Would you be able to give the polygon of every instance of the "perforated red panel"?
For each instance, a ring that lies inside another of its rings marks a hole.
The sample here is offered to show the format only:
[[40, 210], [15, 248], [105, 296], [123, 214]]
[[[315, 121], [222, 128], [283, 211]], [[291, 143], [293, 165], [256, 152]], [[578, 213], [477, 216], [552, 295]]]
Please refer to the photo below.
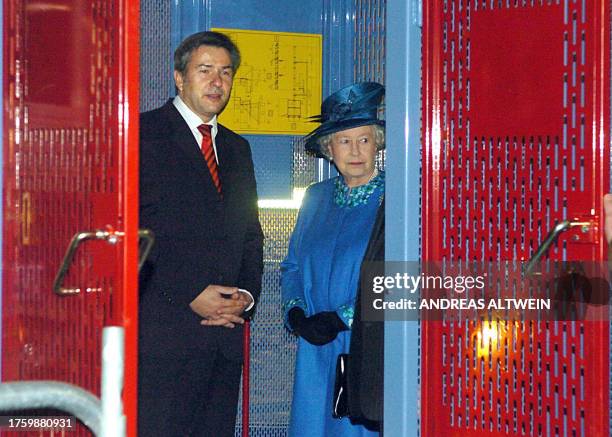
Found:
[[[4, 1], [4, 187], [2, 357], [2, 377], [3, 381], [47, 379], [72, 382], [100, 396], [101, 330], [104, 325], [126, 326], [126, 359], [131, 369], [135, 369], [137, 276], [136, 267], [137, 196], [138, 2], [53, 0], [44, 3], [24, 0]], [[109, 228], [126, 233], [115, 246], [99, 240], [81, 243], [63, 286], [81, 288], [80, 294], [62, 297], [53, 292], [52, 285], [71, 238], [76, 232]], [[126, 371], [126, 409], [130, 418], [135, 417], [135, 370]], [[88, 435], [82, 428], [78, 435]]]
[[[556, 222], [580, 216], [595, 222], [595, 243], [576, 243], [563, 234], [549, 254], [551, 259], [604, 260], [604, 247], [599, 228], [601, 199], [609, 179], [609, 113], [610, 49], [609, 2], [602, 0], [428, 0], [424, 4], [423, 71], [424, 158], [423, 163], [423, 255], [428, 260], [520, 260], [529, 258]], [[609, 341], [608, 322], [534, 322], [494, 324], [423, 322], [422, 389], [422, 435], [427, 436], [453, 435], [608, 436]]]

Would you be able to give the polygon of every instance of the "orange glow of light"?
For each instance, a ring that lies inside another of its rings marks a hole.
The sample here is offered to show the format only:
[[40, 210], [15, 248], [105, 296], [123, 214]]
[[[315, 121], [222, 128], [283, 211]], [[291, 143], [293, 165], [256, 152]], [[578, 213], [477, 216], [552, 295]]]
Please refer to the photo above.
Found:
[[506, 322], [490, 321], [483, 321], [481, 325], [476, 332], [476, 337], [477, 357], [485, 357], [498, 351], [501, 346], [503, 338], [507, 335], [508, 327]]

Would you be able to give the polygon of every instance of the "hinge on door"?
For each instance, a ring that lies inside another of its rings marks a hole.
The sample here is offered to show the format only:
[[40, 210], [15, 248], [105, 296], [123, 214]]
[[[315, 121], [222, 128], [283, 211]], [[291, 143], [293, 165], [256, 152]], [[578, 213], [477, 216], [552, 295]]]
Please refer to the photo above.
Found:
[[532, 274], [536, 265], [546, 254], [550, 248], [555, 242], [560, 234], [566, 232], [568, 233], [568, 240], [573, 243], [594, 244], [602, 238], [598, 234], [597, 217], [590, 215], [576, 216], [570, 220], [564, 220], [557, 223], [524, 266], [523, 271], [524, 275], [528, 276]]
[[590, 215], [584, 215], [573, 218], [572, 222], [575, 223], [568, 231], [568, 242], [574, 243], [595, 244], [601, 240], [601, 233], [599, 232], [599, 228], [596, 216]]

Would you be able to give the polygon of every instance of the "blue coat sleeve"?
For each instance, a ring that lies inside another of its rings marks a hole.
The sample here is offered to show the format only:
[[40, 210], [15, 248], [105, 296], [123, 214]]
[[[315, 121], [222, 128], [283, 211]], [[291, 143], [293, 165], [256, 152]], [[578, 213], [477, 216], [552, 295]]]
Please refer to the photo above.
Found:
[[280, 266], [281, 273], [282, 313], [286, 326], [291, 329], [287, 322], [288, 311], [295, 307], [301, 307], [307, 315], [308, 313], [308, 306], [304, 295], [303, 280], [303, 273], [300, 267], [300, 251], [306, 218], [309, 214], [309, 210], [311, 201], [311, 192], [310, 187], [305, 193], [295, 226], [291, 236], [287, 255]]

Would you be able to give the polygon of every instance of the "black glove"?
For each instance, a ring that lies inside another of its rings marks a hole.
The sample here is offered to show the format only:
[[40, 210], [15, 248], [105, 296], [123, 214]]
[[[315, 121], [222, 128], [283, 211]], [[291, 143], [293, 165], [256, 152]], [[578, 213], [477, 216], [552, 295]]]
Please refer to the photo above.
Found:
[[317, 313], [310, 317], [306, 317], [304, 311], [300, 308], [296, 307], [291, 309], [288, 314], [288, 318], [289, 324], [295, 333], [310, 343], [318, 346], [326, 344], [334, 340], [337, 336], [339, 332], [349, 329], [335, 312], [323, 312]]
[[288, 315], [288, 322], [291, 328], [295, 333], [299, 335], [299, 331], [302, 327], [306, 319], [305, 313], [303, 309], [299, 307], [294, 307], [289, 310]]

